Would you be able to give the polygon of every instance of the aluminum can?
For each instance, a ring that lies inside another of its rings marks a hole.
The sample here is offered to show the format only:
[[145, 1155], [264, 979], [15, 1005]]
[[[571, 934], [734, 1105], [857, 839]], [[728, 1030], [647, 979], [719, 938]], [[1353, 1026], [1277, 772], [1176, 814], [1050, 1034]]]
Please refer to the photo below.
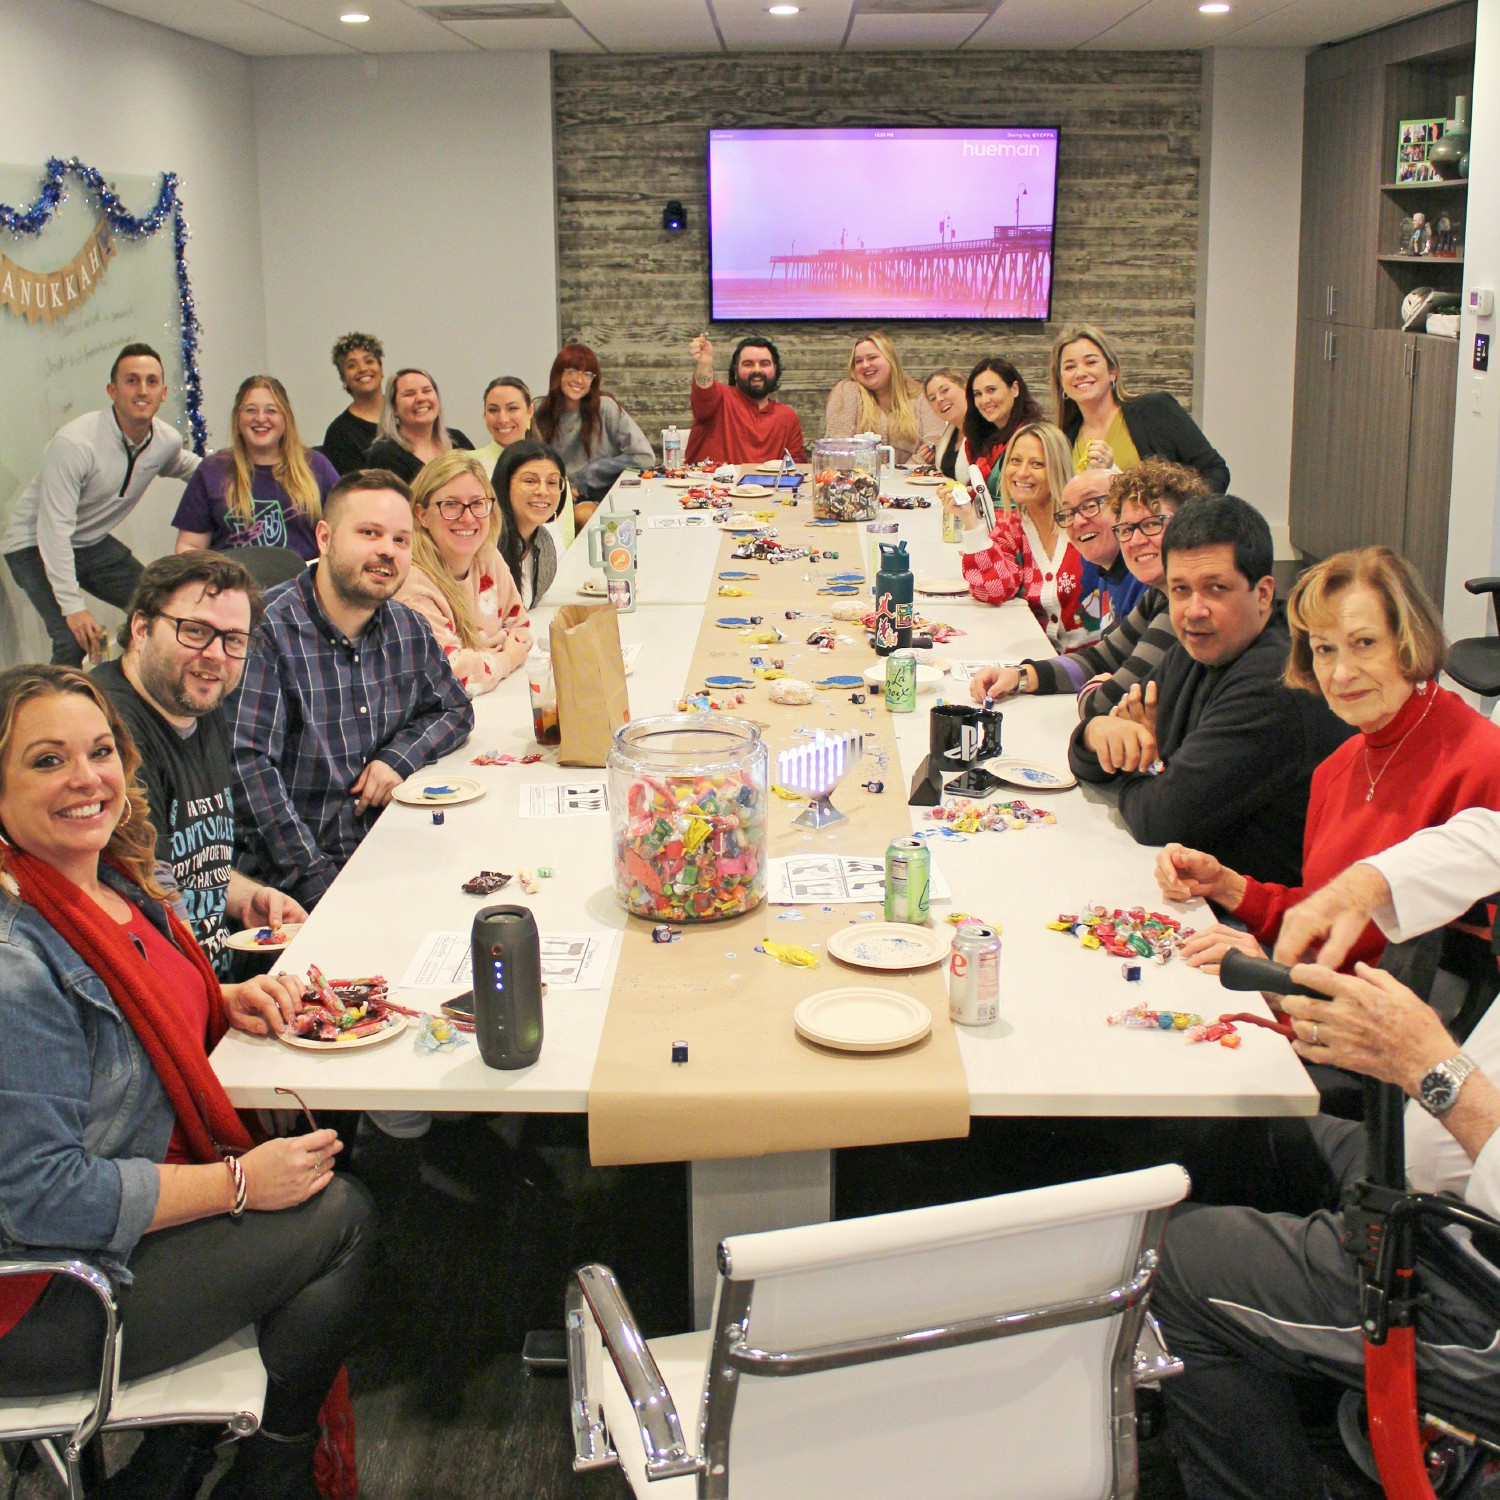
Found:
[[943, 508], [942, 525], [942, 539], [945, 543], [958, 544], [962, 541], [963, 528], [961, 520], [954, 505], [950, 503], [945, 503]]
[[997, 928], [974, 923], [966, 923], [957, 928], [949, 959], [949, 994], [950, 1016], [957, 1025], [984, 1026], [998, 1018], [999, 976], [1002, 947], [1001, 931]]
[[909, 650], [896, 650], [887, 657], [885, 692], [885, 702], [890, 712], [914, 712], [916, 704], [916, 663], [914, 653]]
[[894, 839], [886, 850], [885, 861], [884, 917], [887, 922], [926, 925], [930, 919], [930, 851], [922, 841], [912, 837]]

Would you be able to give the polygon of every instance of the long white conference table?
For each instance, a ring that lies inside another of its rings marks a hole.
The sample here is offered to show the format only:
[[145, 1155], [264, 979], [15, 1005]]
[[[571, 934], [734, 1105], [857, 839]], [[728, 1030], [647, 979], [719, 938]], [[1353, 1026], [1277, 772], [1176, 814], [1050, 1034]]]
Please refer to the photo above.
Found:
[[[1045, 925], [1086, 902], [1164, 909], [1151, 872], [1155, 850], [1135, 844], [1106, 790], [1082, 788], [1021, 796], [1056, 813], [1057, 825], [933, 841], [933, 857], [952, 887], [952, 904], [933, 911], [966, 910], [1004, 925], [1000, 1017], [986, 1028], [957, 1028], [973, 1116], [1281, 1116], [1315, 1114], [1319, 1096], [1282, 1037], [1247, 1026], [1239, 1049], [1189, 1045], [1104, 1024], [1107, 1015], [1137, 1001], [1208, 1014], [1261, 1006], [1258, 996], [1233, 996], [1179, 962], [1146, 967], [1142, 982], [1127, 983], [1118, 962]], [[519, 757], [535, 751], [524, 671], [475, 702], [477, 727], [470, 743], [430, 769], [433, 781], [460, 774], [483, 782], [485, 797], [447, 810], [441, 827], [420, 807], [388, 807], [277, 965], [301, 973], [314, 962], [329, 976], [386, 975], [397, 1003], [435, 1011], [444, 994], [398, 986], [428, 931], [467, 930], [480, 903], [458, 887], [480, 869], [552, 868], [532, 897], [512, 882], [496, 900], [528, 903], [543, 933], [624, 929], [628, 920], [611, 887], [608, 817], [521, 818], [522, 786], [605, 776], [552, 763], [478, 767], [472, 757], [489, 749]], [[618, 949], [602, 988], [548, 993], [543, 1051], [534, 1067], [509, 1073], [486, 1068], [472, 1041], [455, 1052], [417, 1055], [408, 1038], [344, 1055], [315, 1054], [231, 1031], [211, 1061], [238, 1107], [284, 1107], [278, 1086], [293, 1088], [313, 1108], [488, 1112], [585, 1112]], [[716, 599], [717, 529], [652, 529], [650, 517], [682, 515], [678, 491], [649, 480], [613, 491], [613, 503], [640, 511], [639, 606], [619, 619], [622, 641], [642, 648], [627, 683], [633, 719], [676, 710], [705, 608], [749, 614], [754, 599]], [[694, 1306], [699, 1327], [711, 1312], [717, 1243], [724, 1235], [828, 1219], [832, 1211], [832, 1152], [814, 1152], [689, 1163]], [[938, 651], [955, 660], [1012, 660], [1051, 652], [1027, 606], [918, 596], [918, 612], [966, 632]], [[1077, 711], [1070, 696], [1020, 698], [1004, 704], [1003, 753], [1062, 763]], [[868, 570], [863, 527], [805, 528], [811, 509], [806, 484], [800, 506], [776, 509], [781, 541], [840, 551], [837, 565], [779, 564], [818, 571]], [[881, 520], [898, 522], [917, 575], [959, 576], [958, 548], [941, 540], [940, 507], [882, 511]], [[883, 796], [902, 798], [927, 749], [928, 695], [911, 715], [894, 715], [901, 767], [892, 766]], [[533, 617], [543, 642], [551, 617], [593, 574], [583, 536], [561, 558], [557, 579]], [[816, 620], [770, 621], [786, 631], [787, 643], [773, 648], [794, 675], [821, 676], [816, 652], [802, 644]], [[886, 480], [886, 493], [932, 496], [898, 475]], [[967, 702], [968, 684], [947, 679], [940, 695]], [[1178, 911], [1192, 925], [1212, 920], [1202, 904]], [[914, 830], [926, 824], [926, 809], [911, 809]], [[752, 696], [747, 715], [767, 718]]]

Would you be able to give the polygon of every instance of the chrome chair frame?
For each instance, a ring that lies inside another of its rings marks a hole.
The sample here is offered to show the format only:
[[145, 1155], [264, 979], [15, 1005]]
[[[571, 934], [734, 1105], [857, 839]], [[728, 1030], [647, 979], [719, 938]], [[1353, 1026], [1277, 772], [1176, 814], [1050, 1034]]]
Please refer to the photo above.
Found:
[[584, 1265], [576, 1271], [566, 1291], [566, 1324], [569, 1343], [570, 1408], [575, 1448], [575, 1472], [616, 1465], [618, 1456], [596, 1414], [599, 1404], [588, 1387], [585, 1351], [588, 1323], [593, 1322], [637, 1417], [648, 1482], [696, 1474], [699, 1500], [725, 1500], [729, 1493], [729, 1442], [739, 1377], [786, 1378], [942, 1350], [1120, 1315], [1122, 1325], [1111, 1366], [1113, 1494], [1134, 1497], [1138, 1487], [1134, 1391], [1182, 1371], [1183, 1365], [1167, 1352], [1153, 1319], [1148, 1341], [1155, 1349], [1137, 1350], [1169, 1211], [1160, 1208], [1144, 1214], [1134, 1270], [1126, 1281], [1094, 1294], [1051, 1305], [795, 1351], [767, 1351], [750, 1346], [746, 1337], [756, 1283], [732, 1280], [726, 1247], [719, 1246], [721, 1281], [697, 1453], [687, 1446], [679, 1413], [613, 1272], [601, 1264]]

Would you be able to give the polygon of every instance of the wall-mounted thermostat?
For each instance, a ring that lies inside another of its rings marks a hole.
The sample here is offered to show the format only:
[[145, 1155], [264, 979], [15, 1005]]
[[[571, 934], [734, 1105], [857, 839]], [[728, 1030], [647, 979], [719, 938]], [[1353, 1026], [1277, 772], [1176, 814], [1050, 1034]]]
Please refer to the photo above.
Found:
[[1494, 295], [1492, 291], [1487, 289], [1471, 289], [1468, 295], [1469, 312], [1476, 317], [1487, 318], [1493, 315], [1494, 309]]

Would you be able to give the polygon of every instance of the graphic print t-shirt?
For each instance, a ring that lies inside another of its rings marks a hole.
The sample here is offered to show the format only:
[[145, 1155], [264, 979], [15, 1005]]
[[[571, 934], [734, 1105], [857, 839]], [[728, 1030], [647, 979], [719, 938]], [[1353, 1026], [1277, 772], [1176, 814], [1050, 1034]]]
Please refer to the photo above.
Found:
[[199, 719], [187, 732], [177, 730], [137, 693], [115, 660], [93, 669], [92, 679], [113, 699], [141, 753], [140, 779], [146, 791], [157, 839], [156, 863], [181, 895], [181, 913], [220, 977], [227, 972], [226, 898], [234, 844], [234, 811], [228, 727], [222, 708]]
[[[253, 465], [251, 483], [252, 515], [248, 522], [229, 512], [227, 493], [233, 470], [232, 455], [220, 451], [201, 464], [186, 486], [172, 523], [177, 529], [210, 534], [209, 548], [218, 551], [250, 546], [288, 547], [309, 562], [318, 556], [314, 523], [290, 501], [270, 466]], [[322, 498], [339, 478], [333, 466], [321, 453], [310, 451], [307, 460]]]

